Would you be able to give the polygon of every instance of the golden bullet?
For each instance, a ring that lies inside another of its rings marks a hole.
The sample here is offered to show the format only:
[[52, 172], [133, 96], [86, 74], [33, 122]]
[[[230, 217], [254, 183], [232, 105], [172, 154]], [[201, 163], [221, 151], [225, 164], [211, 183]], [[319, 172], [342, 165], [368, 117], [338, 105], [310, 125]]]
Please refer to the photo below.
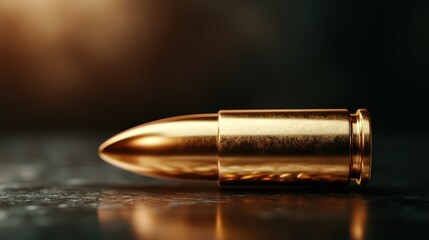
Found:
[[369, 112], [361, 108], [354, 114], [341, 110], [223, 110], [216, 114], [189, 115], [164, 119], [137, 126], [121, 133], [109, 139], [100, 146], [99, 154], [102, 159], [120, 168], [141, 174], [156, 177], [196, 180], [217, 180], [221, 187], [253, 187], [260, 186], [275, 187], [298, 186], [343, 185], [353, 181], [360, 185], [367, 183], [370, 177], [371, 167], [371, 130]]

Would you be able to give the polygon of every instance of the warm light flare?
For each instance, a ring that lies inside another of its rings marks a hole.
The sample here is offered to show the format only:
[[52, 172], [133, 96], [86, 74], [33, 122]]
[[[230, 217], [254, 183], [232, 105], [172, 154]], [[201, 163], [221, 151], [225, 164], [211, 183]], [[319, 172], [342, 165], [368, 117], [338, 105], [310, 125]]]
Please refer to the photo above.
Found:
[[13, 42], [13, 48], [9, 50], [13, 56], [19, 56], [27, 71], [31, 71], [33, 81], [37, 81], [37, 90], [47, 90], [50, 95], [58, 94], [63, 96], [79, 90], [85, 80], [83, 75], [89, 67], [85, 64], [86, 60], [107, 62], [115, 59], [132, 44], [134, 31], [132, 29], [136, 23], [133, 19], [133, 12], [127, 1], [111, 0], [76, 0], [72, 1], [46, 0], [1, 0], [0, 5], [0, 33], [3, 42]]
[[[364, 239], [366, 234], [367, 217], [367, 206], [364, 200], [357, 197], [348, 198], [319, 195], [308, 196], [291, 193], [277, 195], [267, 194], [244, 195], [224, 194], [210, 191], [206, 192], [195, 189], [199, 193], [195, 195], [190, 194], [186, 191], [174, 191], [175, 187], [170, 188], [166, 191], [148, 187], [144, 194], [128, 195], [115, 194], [101, 198], [98, 210], [98, 218], [102, 231], [107, 235], [117, 226], [127, 226], [134, 236], [139, 239], [167, 239], [171, 240], [194, 239], [211, 239], [215, 240], [230, 239], [259, 239], [263, 236], [268, 239], [274, 238], [281, 235], [285, 238], [300, 236], [306, 238], [308, 229], [312, 229], [313, 234], [329, 234], [335, 232], [345, 233], [341, 238], [349, 238], [355, 240]], [[305, 221], [305, 219], [320, 219], [320, 225]], [[346, 224], [337, 224], [342, 221]]]

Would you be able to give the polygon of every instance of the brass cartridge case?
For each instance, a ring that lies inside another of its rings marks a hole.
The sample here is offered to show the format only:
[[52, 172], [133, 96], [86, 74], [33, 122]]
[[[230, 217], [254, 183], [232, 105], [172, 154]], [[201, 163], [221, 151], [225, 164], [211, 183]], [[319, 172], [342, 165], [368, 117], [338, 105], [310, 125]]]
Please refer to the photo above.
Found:
[[190, 180], [217, 180], [220, 187], [276, 187], [299, 186], [347, 185], [351, 180], [360, 185], [366, 184], [370, 178], [371, 164], [371, 128], [369, 114], [366, 110], [360, 109], [354, 114], [341, 110], [223, 110], [216, 114], [203, 114], [182, 116], [164, 119], [141, 125], [116, 135], [101, 145], [99, 151], [101, 158], [118, 167], [141, 174], [157, 177]]
[[368, 111], [359, 109], [356, 114], [351, 114], [346, 110], [280, 110], [242, 111], [219, 111], [218, 161], [219, 167], [219, 185], [223, 187], [238, 186], [296, 186], [330, 184], [347, 185], [351, 179], [359, 184], [364, 184], [369, 180], [370, 174], [371, 148], [371, 134]]

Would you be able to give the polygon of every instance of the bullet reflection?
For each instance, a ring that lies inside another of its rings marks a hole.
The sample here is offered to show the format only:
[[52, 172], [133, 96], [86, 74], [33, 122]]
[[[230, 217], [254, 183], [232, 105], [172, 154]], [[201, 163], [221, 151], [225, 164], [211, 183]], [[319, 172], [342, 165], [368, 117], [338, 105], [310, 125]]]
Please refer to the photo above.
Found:
[[122, 235], [129, 235], [137, 239], [213, 239], [217, 240], [226, 239], [239, 239], [290, 238], [304, 239], [309, 238], [318, 238], [365, 239], [367, 205], [360, 197], [344, 195], [297, 193], [249, 193], [219, 193], [215, 190], [207, 192], [197, 190], [193, 192], [174, 192], [173, 188], [169, 194], [166, 189], [159, 191], [153, 190], [130, 196], [130, 194], [121, 192], [105, 196], [100, 201], [100, 205], [98, 209], [98, 218], [103, 236]]
[[350, 239], [357, 240], [361, 240], [365, 238], [366, 219], [367, 217], [367, 208], [366, 203], [361, 200], [359, 200], [354, 203], [352, 207], [352, 211], [350, 225]]

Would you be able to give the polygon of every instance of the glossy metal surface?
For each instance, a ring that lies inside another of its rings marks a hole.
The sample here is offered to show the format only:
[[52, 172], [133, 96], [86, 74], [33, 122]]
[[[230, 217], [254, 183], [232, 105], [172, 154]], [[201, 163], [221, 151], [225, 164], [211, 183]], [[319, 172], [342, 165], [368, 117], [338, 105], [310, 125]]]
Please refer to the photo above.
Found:
[[356, 114], [351, 114], [346, 110], [323, 110], [244, 110], [222, 111], [216, 114], [190, 115], [165, 119], [138, 126], [114, 136], [99, 147], [100, 156], [109, 163], [127, 170], [148, 176], [194, 180], [218, 180], [221, 187], [290, 186], [347, 185], [351, 179], [358, 184], [366, 184], [370, 176], [371, 148], [371, 132], [369, 116], [367, 110], [358, 110]]
[[219, 118], [219, 182], [221, 186], [282, 186], [316, 184], [335, 184], [346, 185], [349, 181], [350, 159], [350, 127], [349, 114], [347, 110], [263, 110], [259, 111], [220, 111]]
[[113, 137], [102, 144], [99, 149], [100, 157], [106, 161], [114, 165], [129, 171], [150, 176], [166, 178], [175, 178], [195, 180], [217, 180], [218, 176], [217, 163], [217, 152], [216, 141], [218, 128], [217, 119], [217, 114], [200, 114], [169, 118], [141, 125], [123, 132]]

